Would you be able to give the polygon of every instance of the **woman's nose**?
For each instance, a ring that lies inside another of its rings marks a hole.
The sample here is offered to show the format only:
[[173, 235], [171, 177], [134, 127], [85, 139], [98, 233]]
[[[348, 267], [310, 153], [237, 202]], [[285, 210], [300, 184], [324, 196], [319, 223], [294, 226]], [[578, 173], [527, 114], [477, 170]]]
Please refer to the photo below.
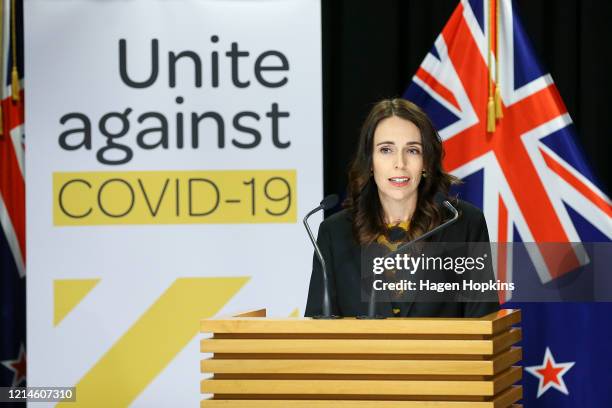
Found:
[[403, 154], [404, 153], [399, 153], [396, 158], [395, 164], [395, 168], [402, 169], [404, 169], [406, 165], [406, 160]]

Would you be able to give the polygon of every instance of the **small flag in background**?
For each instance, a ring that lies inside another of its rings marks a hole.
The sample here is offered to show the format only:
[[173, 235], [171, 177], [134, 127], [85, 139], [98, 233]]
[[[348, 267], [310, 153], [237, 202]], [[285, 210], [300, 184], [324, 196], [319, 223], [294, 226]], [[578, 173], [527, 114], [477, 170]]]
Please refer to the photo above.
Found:
[[[612, 238], [612, 204], [600, 187], [576, 143], [575, 128], [551, 77], [539, 64], [510, 0], [471, 0], [460, 2], [418, 70], [404, 96], [422, 107], [431, 117], [439, 130], [446, 150], [444, 168], [465, 181], [456, 191], [460, 197], [482, 208], [487, 220], [491, 240], [499, 242], [610, 242]], [[511, 305], [523, 309], [524, 402], [527, 407], [595, 407], [612, 406], [612, 391], [608, 366], [612, 366], [612, 351], [604, 345], [612, 342], [611, 304], [529, 304]], [[575, 245], [573, 257], [565, 269], [551, 268], [554, 255], [542, 250], [531, 253], [534, 277], [542, 284], [553, 282], [572, 270], [579, 271], [585, 260], [580, 245]], [[512, 250], [502, 250], [497, 257], [497, 272], [500, 279], [511, 281]], [[511, 293], [501, 293], [502, 300], [508, 300]]]
[[3, 86], [0, 90], [1, 94], [0, 137], [0, 326], [0, 386], [25, 386], [26, 380], [26, 303], [25, 280], [25, 207], [24, 144], [23, 127], [24, 119], [23, 64], [22, 1], [1, 0], [0, 4], [1, 10], [0, 16], [1, 76]]

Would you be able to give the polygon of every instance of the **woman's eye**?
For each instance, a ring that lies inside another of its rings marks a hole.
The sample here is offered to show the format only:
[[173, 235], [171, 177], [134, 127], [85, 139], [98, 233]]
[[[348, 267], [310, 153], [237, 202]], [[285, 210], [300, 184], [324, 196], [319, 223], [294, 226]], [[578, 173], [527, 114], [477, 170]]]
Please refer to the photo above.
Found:
[[420, 150], [415, 148], [410, 148], [412, 149], [408, 149], [408, 151], [410, 154], [414, 154], [416, 155], [420, 154]]
[[389, 147], [384, 146], [380, 148], [380, 152], [384, 154], [391, 153], [392, 151], [393, 150]]

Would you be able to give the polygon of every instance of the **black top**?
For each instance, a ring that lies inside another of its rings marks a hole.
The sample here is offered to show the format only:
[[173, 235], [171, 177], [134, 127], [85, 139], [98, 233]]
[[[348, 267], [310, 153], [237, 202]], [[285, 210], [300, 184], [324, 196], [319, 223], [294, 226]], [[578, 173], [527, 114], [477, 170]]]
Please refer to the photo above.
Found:
[[[325, 259], [328, 274], [333, 314], [344, 316], [367, 315], [368, 303], [361, 300], [361, 248], [353, 237], [351, 215], [348, 210], [343, 210], [325, 219], [319, 227], [317, 242]], [[459, 211], [460, 215], [457, 221], [429, 238], [427, 242], [489, 242], [488, 231], [483, 213], [476, 207], [464, 201], [459, 200], [454, 205]], [[500, 309], [497, 302], [413, 302], [415, 303], [400, 303], [400, 317], [480, 317]], [[305, 316], [314, 316], [322, 313], [322, 298], [323, 294], [322, 273], [319, 261], [316, 255], [313, 259], [313, 268], [311, 277]], [[378, 303], [377, 314], [390, 317], [394, 316], [391, 303]], [[448, 217], [452, 216], [449, 211]]]

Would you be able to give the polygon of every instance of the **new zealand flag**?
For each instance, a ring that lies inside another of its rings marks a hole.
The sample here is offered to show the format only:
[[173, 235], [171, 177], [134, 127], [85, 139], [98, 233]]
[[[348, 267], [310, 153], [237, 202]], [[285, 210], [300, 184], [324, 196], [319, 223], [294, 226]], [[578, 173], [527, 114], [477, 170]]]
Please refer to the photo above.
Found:
[[[491, 240], [499, 242], [547, 242], [562, 243], [609, 242], [612, 238], [612, 204], [599, 186], [576, 142], [574, 126], [551, 77], [538, 62], [522, 27], [511, 0], [471, 0], [461, 1], [418, 70], [404, 96], [422, 107], [430, 116], [438, 128], [446, 150], [445, 169], [465, 181], [456, 191], [460, 197], [482, 208], [488, 223]], [[523, 310], [523, 328], [524, 402], [527, 407], [612, 407], [612, 391], [609, 370], [612, 365], [612, 345], [611, 305], [591, 303], [507, 304]], [[541, 284], [553, 283], [569, 272], [579, 270], [585, 261], [580, 244], [571, 246], [577, 251], [566, 270], [551, 269], [545, 252], [532, 251], [533, 273]], [[511, 282], [513, 255], [496, 257], [498, 277]], [[510, 300], [511, 293], [500, 293], [503, 301]]]

